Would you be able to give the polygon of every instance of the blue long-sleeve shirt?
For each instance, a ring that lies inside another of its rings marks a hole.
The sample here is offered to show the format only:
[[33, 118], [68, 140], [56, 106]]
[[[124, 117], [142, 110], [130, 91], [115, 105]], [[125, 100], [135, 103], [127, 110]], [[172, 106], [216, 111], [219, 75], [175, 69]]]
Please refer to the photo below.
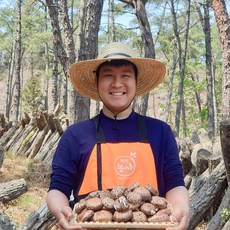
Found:
[[[96, 128], [93, 120], [91, 119], [85, 121], [79, 122], [68, 127], [62, 136], [58, 144], [53, 160], [50, 186], [49, 190], [56, 189], [64, 193], [69, 198], [72, 191], [77, 191], [81, 183], [87, 162], [90, 154], [96, 142]], [[157, 174], [158, 188], [160, 195], [163, 196], [170, 190], [178, 186], [184, 186], [183, 173], [182, 165], [180, 160], [176, 141], [169, 125], [162, 121], [146, 116], [145, 119], [147, 127], [148, 140], [153, 151], [155, 160]], [[107, 142], [130, 142], [139, 141], [138, 127], [137, 124], [136, 113], [132, 112], [128, 118], [120, 120], [112, 119], [106, 116], [101, 111], [100, 116], [100, 123]]]

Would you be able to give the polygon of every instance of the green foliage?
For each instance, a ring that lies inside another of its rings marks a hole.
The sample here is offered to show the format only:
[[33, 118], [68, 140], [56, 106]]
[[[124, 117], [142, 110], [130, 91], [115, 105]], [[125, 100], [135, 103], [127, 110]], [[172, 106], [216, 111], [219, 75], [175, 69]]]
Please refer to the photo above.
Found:
[[22, 98], [21, 96], [22, 104], [22, 112], [35, 112], [39, 111], [39, 108], [42, 104], [43, 106], [44, 97], [41, 89], [40, 78], [37, 74], [36, 76], [32, 76], [26, 83], [24, 88], [22, 92]]
[[220, 215], [222, 219], [223, 222], [225, 223], [229, 220], [230, 216], [230, 210], [225, 208], [221, 211]]

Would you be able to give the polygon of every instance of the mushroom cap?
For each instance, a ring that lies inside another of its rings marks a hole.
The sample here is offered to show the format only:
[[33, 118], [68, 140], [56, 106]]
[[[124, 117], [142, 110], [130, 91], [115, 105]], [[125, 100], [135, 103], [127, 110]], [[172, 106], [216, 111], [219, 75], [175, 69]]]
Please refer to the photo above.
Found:
[[142, 200], [142, 197], [139, 193], [135, 192], [128, 192], [126, 195], [127, 200], [131, 203], [134, 204], [140, 204]]
[[117, 211], [123, 211], [128, 209], [129, 207], [128, 201], [127, 200], [125, 196], [122, 196], [120, 197], [114, 201], [114, 209]]
[[133, 215], [132, 211], [129, 209], [126, 210], [121, 212], [115, 211], [114, 215], [113, 216], [114, 221], [119, 222], [128, 222], [131, 218], [132, 220], [132, 215]]
[[147, 217], [143, 212], [139, 211], [134, 211], [133, 214], [132, 218], [132, 222], [146, 222], [147, 221]]
[[143, 203], [140, 208], [140, 212], [141, 211], [147, 215], [149, 216], [154, 215], [157, 211], [157, 210], [156, 206], [150, 203]]
[[98, 211], [99, 210], [103, 207], [101, 199], [97, 197], [92, 197], [94, 198], [88, 198], [90, 199], [86, 200], [86, 208], [94, 211]]
[[86, 201], [83, 199], [82, 199], [74, 205], [74, 207], [73, 212], [78, 213], [78, 214], [84, 210], [86, 206]]
[[148, 222], [170, 222], [171, 221], [169, 216], [167, 214], [164, 214], [160, 215], [154, 215], [148, 218]]
[[141, 195], [143, 201], [150, 201], [151, 199], [151, 194], [149, 190], [147, 188], [143, 187], [138, 187], [134, 189], [134, 193], [135, 192]]
[[164, 209], [166, 208], [168, 203], [166, 199], [162, 197], [156, 196], [152, 196], [151, 203], [153, 204], [160, 209]]
[[148, 184], [144, 187], [147, 188], [149, 190], [152, 196], [159, 196], [159, 191], [155, 189], [152, 185]]
[[110, 191], [106, 189], [105, 190], [101, 190], [99, 194], [99, 197], [102, 199], [106, 197], [112, 198], [112, 195]]
[[116, 199], [120, 197], [121, 196], [123, 196], [126, 189], [126, 187], [124, 186], [119, 185], [119, 186], [114, 187], [111, 191], [111, 193], [114, 199], [115, 198]]
[[111, 222], [113, 218], [113, 216], [111, 212], [106, 210], [102, 210], [95, 212], [93, 216], [93, 221], [98, 222]]
[[77, 215], [77, 221], [80, 222], [88, 221], [94, 214], [94, 211], [90, 210], [84, 209], [82, 212]]
[[105, 208], [108, 209], [113, 209], [114, 207], [114, 205], [115, 201], [109, 197], [106, 197], [102, 199], [102, 203]]

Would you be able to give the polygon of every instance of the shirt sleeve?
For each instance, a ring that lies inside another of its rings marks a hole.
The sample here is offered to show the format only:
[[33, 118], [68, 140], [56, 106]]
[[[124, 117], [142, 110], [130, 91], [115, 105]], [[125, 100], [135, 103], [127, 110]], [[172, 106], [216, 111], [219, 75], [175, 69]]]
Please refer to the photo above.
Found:
[[184, 186], [183, 174], [183, 170], [181, 162], [179, 155], [178, 147], [173, 133], [169, 125], [162, 121], [155, 119], [151, 118], [147, 118], [148, 134], [151, 147], [153, 151], [157, 171], [158, 187], [159, 192], [161, 196], [165, 196], [168, 191], [178, 186]]
[[168, 130], [165, 141], [165, 145], [164, 162], [164, 177], [165, 193], [166, 193], [170, 190], [178, 186], [184, 186], [183, 171], [183, 169], [179, 154], [178, 146], [173, 133], [170, 127], [168, 125]]
[[51, 190], [55, 189], [60, 191], [65, 194], [68, 199], [69, 199], [73, 188], [74, 188], [74, 182], [73, 178], [75, 178], [76, 177], [75, 172], [77, 171], [76, 167], [73, 163], [71, 158], [73, 145], [74, 145], [75, 150], [76, 154], [78, 152], [78, 148], [77, 141], [75, 144], [72, 140], [71, 133], [67, 128], [67, 131], [63, 133], [62, 137], [60, 139], [53, 158], [52, 166], [52, 170], [49, 190]]

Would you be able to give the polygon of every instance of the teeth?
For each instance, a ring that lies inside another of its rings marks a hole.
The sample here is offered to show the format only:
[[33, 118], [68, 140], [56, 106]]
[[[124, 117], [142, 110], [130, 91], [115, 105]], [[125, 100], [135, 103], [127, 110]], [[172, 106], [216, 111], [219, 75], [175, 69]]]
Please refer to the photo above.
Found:
[[110, 93], [115, 96], [120, 96], [124, 94], [122, 92], [119, 92], [115, 93]]

